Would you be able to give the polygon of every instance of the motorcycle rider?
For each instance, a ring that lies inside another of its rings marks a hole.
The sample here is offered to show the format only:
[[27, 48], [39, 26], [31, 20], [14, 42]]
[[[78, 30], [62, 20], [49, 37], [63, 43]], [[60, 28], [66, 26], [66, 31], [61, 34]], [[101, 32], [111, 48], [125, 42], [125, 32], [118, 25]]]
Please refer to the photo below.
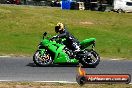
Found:
[[64, 43], [65, 46], [66, 44], [66, 47], [73, 51], [77, 52], [80, 51], [80, 46], [79, 42], [73, 35], [68, 32], [64, 25], [65, 24], [59, 22], [59, 24], [58, 22], [56, 26], [55, 27], [55, 32], [58, 33], [60, 33], [52, 38], [65, 38], [66, 40]]

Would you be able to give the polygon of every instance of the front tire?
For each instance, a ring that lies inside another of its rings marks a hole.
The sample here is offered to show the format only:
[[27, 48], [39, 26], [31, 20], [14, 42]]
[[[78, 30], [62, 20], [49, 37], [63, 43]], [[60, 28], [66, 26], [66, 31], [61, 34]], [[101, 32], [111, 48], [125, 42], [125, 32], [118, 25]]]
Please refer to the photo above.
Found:
[[34, 63], [38, 66], [42, 66], [40, 67], [44, 66], [48, 66], [51, 65], [53, 61], [51, 56], [49, 52], [45, 52], [44, 55], [41, 55], [39, 50], [37, 50], [34, 55], [33, 58]]
[[100, 60], [100, 57], [98, 53], [97, 55], [97, 52], [93, 50], [88, 50], [87, 49], [88, 53], [91, 53], [89, 54], [91, 55], [86, 58], [82, 58], [81, 61], [80, 61], [84, 68], [85, 67], [95, 67], [99, 64]]

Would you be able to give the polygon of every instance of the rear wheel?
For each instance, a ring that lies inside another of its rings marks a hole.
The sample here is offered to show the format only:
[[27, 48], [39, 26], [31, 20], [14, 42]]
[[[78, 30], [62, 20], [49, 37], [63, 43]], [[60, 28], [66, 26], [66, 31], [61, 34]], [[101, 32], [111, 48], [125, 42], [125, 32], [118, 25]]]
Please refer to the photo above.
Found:
[[47, 66], [53, 63], [51, 62], [53, 61], [51, 56], [49, 52], [46, 51], [43, 55], [41, 55], [39, 50], [37, 50], [34, 55], [33, 58], [34, 63], [38, 66]]
[[99, 64], [100, 60], [100, 58], [96, 51], [92, 50], [87, 50], [88, 52], [88, 56], [84, 58], [82, 58], [80, 62], [81, 62], [81, 64], [85, 67], [95, 67]]

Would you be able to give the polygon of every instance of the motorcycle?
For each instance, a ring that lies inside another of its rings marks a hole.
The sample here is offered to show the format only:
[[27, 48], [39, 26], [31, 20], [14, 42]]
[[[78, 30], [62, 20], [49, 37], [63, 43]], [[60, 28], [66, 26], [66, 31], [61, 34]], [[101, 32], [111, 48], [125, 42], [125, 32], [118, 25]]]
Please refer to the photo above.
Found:
[[[94, 50], [95, 44], [96, 39], [94, 38], [92, 38], [86, 39], [81, 42], [80, 43], [80, 48], [81, 50], [77, 52], [74, 53], [73, 51], [68, 48], [63, 44], [65, 41], [65, 39], [59, 39], [61, 38], [55, 39], [54, 40], [50, 37], [52, 36], [47, 36], [47, 32], [46, 31], [43, 35], [43, 39], [42, 40], [38, 46], [38, 48], [36, 52], [34, 53], [33, 58], [34, 63], [38, 66], [49, 66], [53, 64], [77, 64], [81, 63], [84, 67], [95, 67], [99, 64], [100, 60], [100, 57], [98, 53]], [[91, 48], [88, 48], [89, 47]]]

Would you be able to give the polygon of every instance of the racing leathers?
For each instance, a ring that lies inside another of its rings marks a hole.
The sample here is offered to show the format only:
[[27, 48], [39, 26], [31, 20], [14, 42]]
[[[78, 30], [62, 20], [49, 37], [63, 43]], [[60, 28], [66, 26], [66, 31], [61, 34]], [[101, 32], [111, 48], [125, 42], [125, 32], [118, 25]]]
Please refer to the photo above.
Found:
[[65, 44], [67, 48], [73, 51], [79, 51], [80, 49], [80, 45], [78, 40], [71, 34], [65, 29], [61, 31], [58, 32], [60, 33], [53, 38], [64, 38], [67, 39], [63, 42], [64, 46]]

